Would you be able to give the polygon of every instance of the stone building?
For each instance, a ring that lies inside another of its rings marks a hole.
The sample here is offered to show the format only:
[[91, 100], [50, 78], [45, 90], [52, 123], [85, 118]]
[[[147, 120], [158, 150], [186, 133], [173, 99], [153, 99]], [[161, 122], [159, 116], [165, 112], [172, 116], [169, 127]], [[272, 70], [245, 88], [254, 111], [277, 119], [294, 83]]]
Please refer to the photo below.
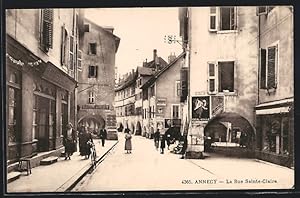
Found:
[[119, 45], [121, 39], [113, 34], [113, 28], [109, 27], [102, 27], [87, 19], [84, 19], [84, 27], [80, 39], [80, 63], [78, 77], [78, 124], [81, 125], [88, 126], [91, 133], [98, 133], [101, 127], [105, 127], [108, 132], [108, 139], [117, 139], [116, 130], [116, 116], [114, 108], [114, 100], [115, 92], [114, 94], [115, 82], [115, 58]]
[[263, 6], [258, 8], [258, 46], [260, 54], [259, 61], [258, 90], [258, 102], [255, 108], [256, 114], [256, 143], [256, 156], [261, 159], [289, 167], [294, 166], [294, 55], [293, 12], [293, 8], [288, 6]]
[[[251, 147], [255, 139], [255, 114], [253, 109], [257, 103], [258, 89], [257, 91], [258, 55], [257, 51], [258, 47], [257, 37], [258, 19], [256, 15], [256, 7], [213, 7], [181, 8], [179, 18], [181, 26], [181, 34], [183, 37], [183, 49], [188, 52], [189, 82], [189, 95], [187, 108], [185, 117], [189, 118], [189, 144], [187, 152], [187, 157], [202, 157], [205, 137], [209, 137], [227, 153], [243, 152], [245, 155], [254, 154], [254, 148]], [[225, 143], [239, 146], [239, 136], [242, 134], [247, 137], [246, 149], [241, 150], [239, 147], [227, 148]]]
[[[182, 117], [182, 106], [180, 98], [181, 98], [181, 79], [180, 72], [184, 63], [184, 59], [185, 53], [183, 53], [177, 57], [173, 55], [170, 55], [169, 60], [169, 64], [167, 65], [159, 71], [158, 71], [147, 81], [140, 87], [143, 91], [143, 126], [146, 130], [148, 137], [152, 138], [155, 131], [159, 129], [162, 134], [169, 128], [173, 126], [176, 131], [180, 133]], [[174, 134], [178, 139], [179, 137]]]
[[128, 74], [124, 75], [123, 78], [117, 86], [115, 90], [116, 94], [115, 101], [115, 107], [117, 114], [117, 122], [118, 127], [125, 128], [130, 128], [131, 132], [137, 135], [143, 135], [145, 136], [147, 132], [147, 128], [144, 127], [142, 114], [143, 108], [143, 95], [141, 87], [155, 72], [160, 71], [163, 67], [167, 65], [167, 64], [162, 58], [157, 55], [157, 51], [155, 48], [153, 51], [153, 60], [149, 62], [145, 61], [142, 67], [137, 67], [136, 71], [134, 70]]
[[76, 61], [78, 45], [78, 31], [82, 20], [82, 16], [77, 9], [10, 9], [6, 10], [6, 89], [7, 93], [6, 102], [6, 109], [7, 161], [9, 165], [22, 157], [30, 157], [35, 155], [39, 152], [43, 152], [47, 151], [48, 155], [54, 154], [59, 155], [63, 150], [63, 135], [68, 122], [76, 123], [76, 97], [77, 75], [77, 61]]

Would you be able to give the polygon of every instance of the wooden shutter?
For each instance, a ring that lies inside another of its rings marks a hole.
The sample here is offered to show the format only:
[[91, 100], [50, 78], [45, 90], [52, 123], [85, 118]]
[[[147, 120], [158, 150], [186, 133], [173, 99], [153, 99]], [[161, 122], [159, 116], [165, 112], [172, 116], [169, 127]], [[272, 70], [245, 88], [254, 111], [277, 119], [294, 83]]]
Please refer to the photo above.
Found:
[[65, 25], [63, 25], [61, 29], [61, 34], [62, 32], [61, 37], [61, 65], [64, 65], [65, 63]]
[[267, 70], [266, 65], [266, 49], [262, 49], [261, 47], [260, 52], [260, 87], [261, 89], [265, 89], [266, 87], [266, 68]]
[[181, 90], [181, 96], [180, 101], [183, 102], [184, 102], [188, 94], [188, 68], [182, 68], [180, 74]]
[[210, 62], [209, 64], [208, 62], [208, 92], [211, 93], [216, 93], [217, 89], [216, 91], [216, 68], [215, 63]]
[[44, 49], [47, 51], [50, 49], [48, 48], [52, 48], [53, 38], [53, 9], [43, 9], [43, 35], [42, 40], [43, 40], [42, 44], [44, 45]]
[[271, 46], [273, 47], [268, 47], [268, 64], [267, 71], [268, 69], [267, 80], [267, 87], [268, 89], [272, 88], [276, 88], [276, 56], [277, 47], [275, 46]]
[[216, 7], [210, 7], [210, 16], [209, 21], [210, 19], [209, 24], [209, 30], [212, 31], [217, 31], [217, 20], [216, 9], [217, 11]]

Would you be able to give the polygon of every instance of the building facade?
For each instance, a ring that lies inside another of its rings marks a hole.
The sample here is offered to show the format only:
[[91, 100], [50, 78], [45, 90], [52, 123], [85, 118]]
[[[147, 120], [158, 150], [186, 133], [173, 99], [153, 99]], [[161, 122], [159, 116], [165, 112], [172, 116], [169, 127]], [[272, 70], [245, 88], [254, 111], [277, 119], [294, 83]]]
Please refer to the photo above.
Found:
[[65, 128], [68, 122], [76, 123], [76, 97], [77, 75], [77, 63], [76, 59], [78, 46], [78, 32], [82, 16], [77, 9], [11, 9], [6, 11], [6, 87], [7, 97], [6, 114], [7, 120], [6, 125], [7, 133], [7, 156], [8, 164], [12, 163], [23, 157], [29, 157], [35, 155], [39, 152], [50, 151], [62, 151]]
[[144, 127], [148, 137], [152, 138], [155, 131], [159, 128], [160, 133], [164, 133], [168, 128], [173, 127], [175, 131], [173, 136], [179, 138], [176, 132], [180, 132], [182, 119], [181, 89], [181, 70], [184, 63], [184, 59], [185, 53], [184, 53], [177, 57], [170, 56], [169, 64], [156, 73], [147, 81], [142, 85], [143, 95], [143, 129]]
[[83, 125], [88, 127], [90, 132], [97, 134], [102, 127], [106, 128], [108, 132], [108, 139], [117, 139], [116, 126], [116, 114], [114, 108], [114, 100], [115, 92], [114, 94], [115, 82], [115, 58], [118, 48], [121, 39], [113, 34], [113, 28], [108, 28], [102, 27], [87, 19], [84, 19], [83, 25], [84, 27], [80, 36], [80, 55], [79, 60], [80, 64], [78, 76], [78, 122], [79, 125]]
[[255, 108], [256, 112], [257, 141], [256, 148], [258, 158], [282, 165], [291, 167], [294, 166], [294, 90], [294, 49], [293, 44], [294, 40], [293, 29], [293, 8], [286, 6], [263, 6], [258, 8], [259, 32], [259, 53], [260, 51], [259, 66], [258, 103]]
[[187, 157], [202, 157], [204, 149], [204, 141], [205, 137], [209, 137], [215, 142], [235, 143], [239, 146], [238, 136], [242, 134], [247, 137], [247, 148], [252, 149], [251, 146], [255, 139], [255, 113], [252, 111], [257, 102], [257, 77], [258, 71], [257, 67], [258, 53], [257, 55], [258, 44], [257, 39], [258, 19], [256, 15], [256, 7], [203, 7], [199, 8], [187, 8], [180, 10], [181, 35], [183, 36], [184, 50], [188, 51], [189, 83], [188, 104], [187, 106], [189, 115], [185, 115], [189, 120], [189, 146], [187, 152]]
[[145, 61], [142, 67], [139, 67], [128, 74], [124, 75], [122, 79], [117, 86], [115, 90], [116, 94], [115, 101], [115, 107], [117, 114], [117, 122], [118, 128], [123, 129], [128, 128], [136, 135], [141, 135], [146, 136], [148, 133], [148, 129], [145, 122], [143, 118], [143, 106], [146, 106], [144, 99], [144, 94], [141, 88], [144, 83], [151, 78], [154, 73], [161, 70], [161, 69], [168, 64], [162, 58], [157, 55], [157, 51], [155, 48], [153, 51], [153, 60], [149, 62]]

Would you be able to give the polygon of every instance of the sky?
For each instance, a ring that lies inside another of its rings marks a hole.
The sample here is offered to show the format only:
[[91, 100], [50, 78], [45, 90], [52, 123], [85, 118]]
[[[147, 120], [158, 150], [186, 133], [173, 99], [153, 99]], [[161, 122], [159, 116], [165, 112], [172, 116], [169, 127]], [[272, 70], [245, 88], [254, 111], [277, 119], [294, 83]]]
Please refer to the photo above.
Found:
[[182, 51], [182, 46], [178, 43], [168, 44], [165, 40], [165, 35], [175, 35], [176, 39], [180, 39], [179, 35], [179, 31], [178, 8], [161, 8], [91, 8], [85, 10], [85, 17], [101, 26], [114, 26], [114, 34], [120, 38], [120, 44], [116, 56], [116, 65], [119, 74], [125, 74], [138, 66], [142, 66], [143, 61], [147, 60], [148, 62], [153, 60], [153, 49], [157, 49], [157, 54], [167, 62], [168, 62], [168, 56], [173, 52], [177, 57]]

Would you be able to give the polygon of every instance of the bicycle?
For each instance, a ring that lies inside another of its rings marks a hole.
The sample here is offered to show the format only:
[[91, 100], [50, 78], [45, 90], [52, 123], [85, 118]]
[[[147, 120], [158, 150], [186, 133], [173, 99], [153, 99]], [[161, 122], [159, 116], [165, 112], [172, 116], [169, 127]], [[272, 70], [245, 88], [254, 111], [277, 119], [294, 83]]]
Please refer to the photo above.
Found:
[[97, 163], [96, 159], [97, 155], [96, 152], [95, 145], [93, 142], [91, 145], [91, 162], [94, 170], [96, 167]]

